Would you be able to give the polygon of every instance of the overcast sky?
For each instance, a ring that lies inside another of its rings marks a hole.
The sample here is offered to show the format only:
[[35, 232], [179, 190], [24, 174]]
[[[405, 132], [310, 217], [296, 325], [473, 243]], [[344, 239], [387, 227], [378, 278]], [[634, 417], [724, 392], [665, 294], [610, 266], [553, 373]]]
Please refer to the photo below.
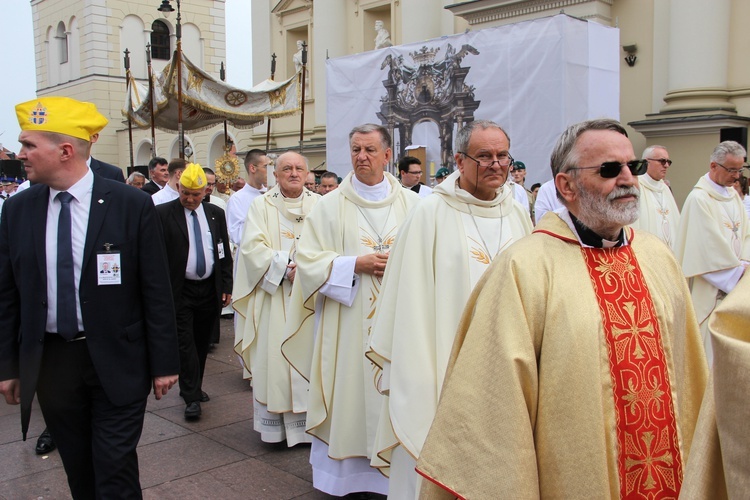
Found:
[[[36, 84], [31, 6], [29, 0], [2, 0], [2, 20], [3, 26], [0, 30], [0, 63], [3, 69], [0, 84], [0, 144], [14, 152], [18, 152], [19, 146], [17, 140], [20, 131], [15, 114], [14, 106], [19, 103], [34, 99], [36, 95]], [[227, 56], [227, 82], [241, 88], [249, 88], [258, 82], [253, 82], [251, 68], [251, 50], [247, 47], [251, 39], [249, 35], [251, 2], [247, 0], [226, 0]], [[155, 10], [160, 1], [154, 0]]]

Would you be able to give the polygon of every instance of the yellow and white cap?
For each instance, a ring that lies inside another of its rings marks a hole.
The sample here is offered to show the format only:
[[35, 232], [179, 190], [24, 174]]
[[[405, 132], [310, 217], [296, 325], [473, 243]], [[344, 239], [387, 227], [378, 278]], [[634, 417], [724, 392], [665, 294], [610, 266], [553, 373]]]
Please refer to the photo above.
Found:
[[42, 131], [58, 133], [89, 141], [93, 135], [98, 133], [107, 125], [108, 121], [96, 108], [92, 103], [79, 101], [66, 97], [43, 97], [19, 104], [15, 108], [19, 125], [22, 131]]
[[180, 178], [180, 184], [187, 189], [195, 190], [204, 189], [207, 185], [207, 179], [202, 167], [198, 164], [194, 163], [188, 163]]

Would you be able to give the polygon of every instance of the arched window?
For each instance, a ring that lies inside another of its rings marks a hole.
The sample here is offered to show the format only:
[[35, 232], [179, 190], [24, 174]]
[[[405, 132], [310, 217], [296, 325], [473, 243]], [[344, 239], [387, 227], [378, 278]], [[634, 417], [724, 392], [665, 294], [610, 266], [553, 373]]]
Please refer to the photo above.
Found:
[[168, 26], [162, 20], [156, 20], [152, 23], [151, 40], [151, 53], [153, 59], [168, 60], [170, 59], [170, 35]]
[[68, 63], [68, 39], [67, 34], [65, 30], [65, 26], [63, 22], [59, 22], [57, 28], [55, 37], [57, 41], [59, 48], [60, 64]]

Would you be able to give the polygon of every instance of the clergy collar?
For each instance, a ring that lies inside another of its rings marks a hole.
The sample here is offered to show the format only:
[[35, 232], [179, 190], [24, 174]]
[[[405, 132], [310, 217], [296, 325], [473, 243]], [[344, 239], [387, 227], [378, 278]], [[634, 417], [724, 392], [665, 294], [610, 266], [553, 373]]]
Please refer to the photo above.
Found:
[[584, 225], [574, 214], [568, 211], [571, 220], [579, 237], [580, 242], [584, 245], [596, 248], [607, 248], [623, 246], [625, 243], [625, 235], [623, 228], [619, 233], [616, 241], [606, 240], [592, 230]]
[[729, 188], [721, 185], [713, 181], [710, 177], [708, 173], [704, 177], [708, 182], [710, 186], [714, 188], [715, 191], [723, 196], [730, 196]]
[[379, 201], [385, 199], [391, 191], [391, 185], [385, 175], [381, 182], [372, 186], [365, 184], [358, 180], [355, 175], [352, 175], [351, 180], [352, 186], [357, 194], [366, 200], [371, 201]]
[[652, 177], [647, 173], [638, 177], [639, 183], [645, 187], [654, 191], [662, 191], [667, 186], [663, 179], [661, 180], [657, 180]]

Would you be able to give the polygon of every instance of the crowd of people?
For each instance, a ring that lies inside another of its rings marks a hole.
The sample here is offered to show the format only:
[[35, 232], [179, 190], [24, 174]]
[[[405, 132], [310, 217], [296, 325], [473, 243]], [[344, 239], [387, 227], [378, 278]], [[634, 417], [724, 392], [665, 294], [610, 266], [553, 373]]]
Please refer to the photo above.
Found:
[[[455, 136], [455, 171], [439, 168], [433, 188], [424, 184], [421, 160], [408, 156], [398, 160], [398, 179], [387, 171], [393, 157], [390, 133], [380, 125], [364, 124], [349, 131], [351, 170], [343, 179], [329, 171], [316, 178], [304, 156], [291, 151], [274, 158], [256, 148], [244, 154], [244, 181], [229, 187], [211, 169], [179, 159], [153, 158], [146, 176], [136, 172], [125, 179], [121, 170], [90, 157], [91, 146], [108, 121], [90, 103], [48, 96], [17, 105], [21, 151], [30, 186], [6, 201], [0, 219], [0, 324], [0, 390], [9, 404], [21, 404], [22, 433], [26, 434], [35, 393], [48, 427], [36, 450], [58, 446], [73, 498], [141, 497], [136, 449], [150, 390], [158, 400], [177, 384], [188, 422], [201, 418], [208, 396], [202, 385], [209, 344], [218, 342], [219, 318], [229, 305], [234, 312], [234, 347], [252, 389], [253, 427], [263, 442], [309, 445], [314, 488], [338, 497], [353, 493], [394, 498], [717, 498], [747, 491], [746, 447], [748, 420], [742, 403], [747, 390], [747, 302], [750, 286], [743, 277], [750, 260], [750, 232], [741, 183], [747, 153], [741, 144], [725, 140], [710, 153], [708, 173], [699, 179], [680, 212], [665, 178], [672, 161], [665, 146], [651, 145], [637, 158], [624, 127], [615, 120], [597, 119], [571, 125], [561, 135], [551, 155], [552, 181], [525, 189], [526, 164], [511, 157], [511, 137], [499, 124], [485, 120], [469, 121]], [[276, 180], [269, 189], [268, 169]]]

